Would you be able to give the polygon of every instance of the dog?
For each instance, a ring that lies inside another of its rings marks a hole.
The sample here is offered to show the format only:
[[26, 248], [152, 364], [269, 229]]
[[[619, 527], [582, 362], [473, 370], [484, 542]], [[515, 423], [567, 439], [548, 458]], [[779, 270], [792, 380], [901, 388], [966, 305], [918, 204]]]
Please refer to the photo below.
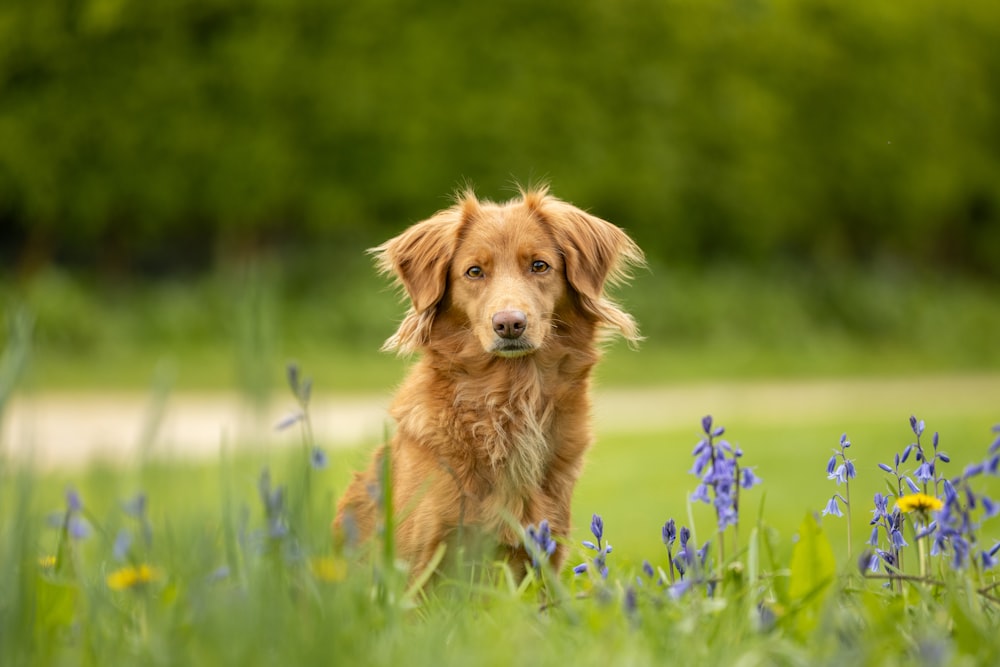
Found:
[[[388, 339], [382, 349], [420, 355], [397, 392], [389, 411], [397, 426], [388, 448], [393, 506], [398, 513], [394, 533], [396, 554], [410, 565], [412, 578], [430, 566], [440, 545], [473, 528], [494, 543], [497, 555], [523, 576], [529, 556], [523, 546], [522, 527], [547, 520], [558, 545], [548, 561], [557, 570], [565, 559], [572, 493], [591, 442], [589, 389], [591, 370], [600, 357], [600, 343], [616, 331], [633, 344], [641, 340], [635, 320], [605, 294], [605, 286], [628, 280], [630, 267], [644, 265], [643, 253], [623, 230], [549, 194], [547, 187], [520, 189], [520, 197], [502, 204], [478, 199], [471, 189], [459, 194], [455, 204], [371, 250], [382, 273], [392, 275], [411, 305], [394, 335]], [[333, 524], [335, 539], [362, 541], [371, 536], [382, 519], [381, 470], [387, 452], [385, 444], [376, 451], [367, 470], [356, 474], [341, 498]]]

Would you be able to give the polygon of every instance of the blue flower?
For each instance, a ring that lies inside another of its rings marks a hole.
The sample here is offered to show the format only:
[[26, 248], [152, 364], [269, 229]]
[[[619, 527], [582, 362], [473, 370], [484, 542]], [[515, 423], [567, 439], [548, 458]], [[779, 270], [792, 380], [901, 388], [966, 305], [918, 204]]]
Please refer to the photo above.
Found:
[[[608, 569], [606, 563], [607, 556], [612, 552], [612, 546], [606, 543], [602, 545], [602, 541], [604, 528], [603, 520], [598, 514], [592, 514], [591, 531], [597, 542], [583, 541], [582, 543], [585, 548], [598, 552], [592, 560], [593, 565], [602, 578], [606, 579], [608, 574]], [[573, 568], [574, 574], [581, 574], [588, 571], [589, 567], [587, 563], [583, 563]]]
[[604, 527], [602, 518], [596, 513], [592, 515], [591, 530], [597, 541], [600, 542], [603, 536], [603, 531]]
[[543, 519], [539, 524], [537, 528], [533, 525], [527, 526], [525, 530], [525, 547], [532, 559], [533, 566], [537, 571], [543, 562], [547, 562], [556, 549], [558, 545], [552, 537], [550, 526], [548, 520]]
[[822, 513], [824, 515], [829, 514], [838, 517], [842, 517], [843, 513], [841, 510], [837, 501], [839, 496], [835, 495], [831, 497]]
[[112, 553], [115, 560], [121, 561], [125, 559], [132, 545], [132, 538], [131, 534], [128, 530], [123, 528], [118, 533], [115, 540]]
[[326, 452], [322, 449], [318, 447], [313, 447], [310, 454], [310, 465], [317, 470], [326, 468], [328, 464], [328, 458]]
[[676, 527], [674, 519], [670, 518], [664, 525], [662, 529], [662, 537], [663, 543], [668, 547], [668, 551], [673, 545], [676, 538]]

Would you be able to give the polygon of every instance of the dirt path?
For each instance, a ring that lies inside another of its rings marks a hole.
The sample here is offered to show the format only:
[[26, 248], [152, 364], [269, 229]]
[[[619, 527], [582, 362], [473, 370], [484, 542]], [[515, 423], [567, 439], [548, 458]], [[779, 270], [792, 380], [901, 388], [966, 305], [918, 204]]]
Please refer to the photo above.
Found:
[[[175, 394], [159, 402], [142, 394], [84, 393], [48, 393], [17, 397], [0, 425], [0, 447], [18, 459], [29, 460], [46, 467], [75, 466], [98, 458], [129, 463], [145, 448], [156, 456], [204, 457], [217, 455], [223, 443], [298, 444], [299, 430], [276, 431], [274, 425], [294, 410], [291, 402], [278, 401], [257, 410], [231, 394]], [[704, 413], [714, 413], [728, 424], [782, 421], [791, 424], [850, 414], [856, 418], [892, 414], [979, 414], [993, 412], [1000, 422], [1000, 375], [960, 375], [911, 378], [761, 382], [724, 382], [636, 389], [609, 388], [595, 392], [594, 417], [597, 432], [608, 434], [696, 427]], [[389, 395], [355, 396], [319, 396], [315, 398], [311, 413], [317, 441], [330, 448], [378, 442], [384, 432]]]

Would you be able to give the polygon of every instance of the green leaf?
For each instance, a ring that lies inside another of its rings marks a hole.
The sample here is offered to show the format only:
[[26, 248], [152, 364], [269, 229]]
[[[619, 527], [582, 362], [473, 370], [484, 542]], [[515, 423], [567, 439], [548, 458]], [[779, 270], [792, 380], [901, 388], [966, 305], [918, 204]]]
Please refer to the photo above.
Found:
[[824, 532], [813, 514], [807, 513], [798, 529], [798, 540], [793, 549], [791, 559], [789, 589], [788, 593], [791, 604], [799, 610], [796, 620], [796, 625], [800, 633], [806, 634], [815, 626], [818, 615], [827, 594], [836, 576], [836, 562], [832, 548]]

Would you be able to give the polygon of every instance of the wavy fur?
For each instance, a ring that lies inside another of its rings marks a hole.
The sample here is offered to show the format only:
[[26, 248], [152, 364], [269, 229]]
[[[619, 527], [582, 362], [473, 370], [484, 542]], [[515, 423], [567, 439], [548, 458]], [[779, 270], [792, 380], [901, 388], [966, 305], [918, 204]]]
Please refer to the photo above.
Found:
[[[468, 526], [492, 540], [516, 569], [525, 565], [519, 526], [548, 519], [557, 539], [569, 535], [571, 494], [592, 438], [588, 422], [590, 371], [600, 356], [598, 344], [605, 330], [617, 331], [633, 343], [640, 339], [635, 320], [605, 295], [605, 285], [628, 279], [627, 269], [644, 261], [640, 250], [622, 230], [548, 194], [547, 188], [522, 190], [519, 198], [500, 204], [480, 200], [470, 191], [461, 192], [454, 205], [372, 250], [380, 271], [392, 275], [405, 292], [411, 306], [396, 332], [383, 348], [422, 355], [400, 387], [390, 411], [398, 427], [390, 444], [395, 507], [401, 511], [395, 535], [398, 552], [419, 574], [440, 545]], [[340, 537], [349, 523], [362, 541], [372, 534], [378, 520], [375, 493], [381, 448], [366, 471], [357, 474], [339, 504], [333, 530]], [[495, 324], [498, 312], [523, 315], [524, 333], [501, 337]], [[551, 562], [558, 568], [566, 554], [561, 542]]]

